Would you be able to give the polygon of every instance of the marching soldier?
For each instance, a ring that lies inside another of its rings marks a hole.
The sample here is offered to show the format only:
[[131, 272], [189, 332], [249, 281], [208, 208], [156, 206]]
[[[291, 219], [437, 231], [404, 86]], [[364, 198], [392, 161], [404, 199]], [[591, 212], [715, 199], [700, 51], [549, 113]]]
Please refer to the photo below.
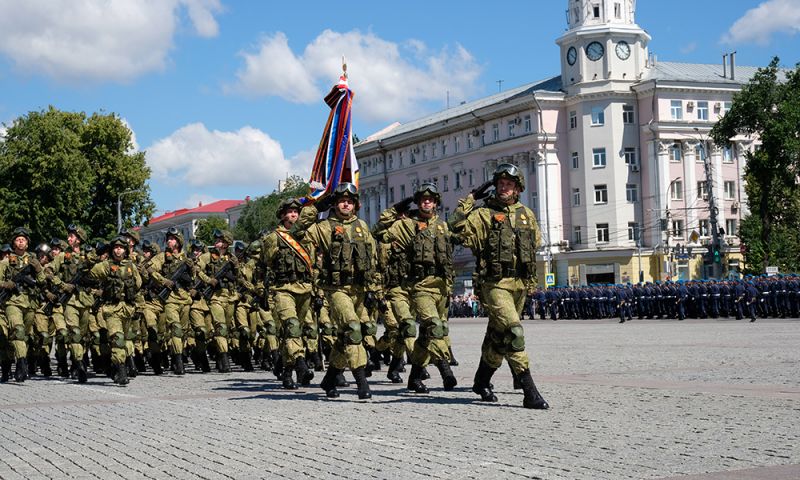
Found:
[[526, 295], [536, 288], [536, 250], [540, 243], [540, 232], [532, 211], [519, 202], [519, 195], [524, 189], [524, 179], [518, 167], [510, 164], [501, 164], [495, 171], [491, 182], [496, 192], [488, 198], [482, 206], [475, 208], [475, 197], [485, 198], [489, 186], [488, 182], [460, 202], [451, 223], [453, 229], [477, 258], [477, 272], [481, 289], [479, 297], [488, 314], [489, 320], [483, 343], [481, 360], [475, 376], [473, 391], [481, 396], [482, 401], [497, 402], [490, 381], [492, 376], [505, 358], [508, 362], [524, 390], [523, 407], [546, 410], [549, 406], [538, 391], [531, 375], [529, 360], [525, 350], [524, 332], [519, 319]]

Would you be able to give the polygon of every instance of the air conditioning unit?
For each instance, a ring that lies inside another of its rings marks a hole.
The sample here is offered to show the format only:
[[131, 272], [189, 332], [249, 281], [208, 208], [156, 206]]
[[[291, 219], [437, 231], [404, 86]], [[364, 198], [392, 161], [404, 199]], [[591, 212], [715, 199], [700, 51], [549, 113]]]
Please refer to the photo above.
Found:
[[633, 172], [639, 172], [639, 168], [640, 168], [638, 164], [631, 164], [630, 167], [630, 171]]
[[693, 101], [689, 101], [687, 104], [687, 109], [691, 110], [692, 109], [694, 108], [694, 103]]
[[721, 108], [721, 102], [715, 102], [714, 105], [714, 109], [716, 110], [720, 110]]
[[739, 206], [739, 202], [737, 201], [733, 201], [731, 205], [731, 209], [734, 211], [738, 210]]
[[559, 245], [565, 251], [569, 250], [570, 248], [570, 244], [569, 240], [562, 240]]

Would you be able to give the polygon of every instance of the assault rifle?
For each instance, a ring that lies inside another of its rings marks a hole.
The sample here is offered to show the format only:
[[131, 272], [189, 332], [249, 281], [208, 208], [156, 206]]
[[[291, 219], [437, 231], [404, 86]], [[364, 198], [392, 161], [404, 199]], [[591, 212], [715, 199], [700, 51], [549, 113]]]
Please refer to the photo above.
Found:
[[35, 287], [37, 283], [31, 272], [33, 268], [29, 263], [10, 280], [15, 284], [15, 288], [11, 289], [6, 289], [0, 290], [0, 305], [4, 304], [13, 294], [15, 292], [19, 292], [21, 286]]
[[[233, 262], [229, 260], [217, 272], [213, 278], [217, 281], [217, 286], [219, 285], [219, 281], [225, 278], [231, 281], [236, 281], [233, 270]], [[213, 286], [210, 284], [205, 284], [202, 280], [198, 280], [192, 289], [196, 291], [201, 295], [197, 298], [204, 298], [208, 301], [217, 287]]]
[[162, 302], [166, 302], [172, 291], [176, 288], [181, 280], [186, 284], [191, 278], [187, 275], [190, 268], [191, 268], [188, 261], [184, 261], [173, 274], [169, 279], [173, 284], [172, 288], [164, 287], [157, 295]]
[[44, 308], [44, 313], [48, 316], [52, 315], [53, 310], [56, 305], [66, 305], [75, 292], [75, 290], [85, 274], [85, 270], [79, 270], [68, 283], [75, 287], [70, 291], [62, 291], [55, 301], [51, 301], [46, 304]]

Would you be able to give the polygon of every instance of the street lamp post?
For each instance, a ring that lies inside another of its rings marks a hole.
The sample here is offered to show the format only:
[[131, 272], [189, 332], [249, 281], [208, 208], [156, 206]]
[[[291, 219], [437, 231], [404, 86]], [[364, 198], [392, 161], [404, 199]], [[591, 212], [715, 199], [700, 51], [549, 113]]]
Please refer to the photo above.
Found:
[[129, 194], [136, 193], [141, 191], [141, 189], [135, 189], [131, 190], [124, 191], [118, 194], [117, 207], [117, 233], [121, 232], [122, 228], [122, 197]]
[[[704, 157], [703, 161], [706, 180], [706, 189], [708, 197], [709, 213], [709, 222], [711, 231], [712, 253], [720, 251], [720, 242], [717, 216], [719, 211], [716, 204], [713, 187], [712, 169], [710, 159], [707, 150], [707, 145], [708, 141], [700, 131], [698, 127], [694, 127], [694, 130], [699, 136], [703, 146], [703, 153]], [[720, 271], [717, 264], [717, 258], [715, 254], [710, 257], [712, 269], [712, 278], [719, 278]]]

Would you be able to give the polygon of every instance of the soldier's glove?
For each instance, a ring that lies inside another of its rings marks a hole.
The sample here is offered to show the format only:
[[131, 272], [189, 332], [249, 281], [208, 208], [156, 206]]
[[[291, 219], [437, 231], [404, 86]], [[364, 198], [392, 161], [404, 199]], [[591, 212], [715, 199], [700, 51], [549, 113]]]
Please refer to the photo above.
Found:
[[234, 267], [238, 267], [239, 263], [239, 259], [237, 255], [236, 256], [235, 254], [230, 257], [230, 261], [231, 263]]
[[195, 298], [196, 297], [198, 293], [197, 290], [193, 289], [190, 289], [188, 293], [191, 298]]
[[99, 297], [103, 295], [103, 290], [101, 289], [92, 289], [91, 292], [93, 296]]
[[16, 284], [12, 281], [3, 281], [5, 282], [0, 282], [0, 288], [8, 290], [11, 290], [16, 288]]
[[372, 310], [375, 306], [377, 302], [377, 298], [374, 292], [368, 292], [365, 294], [364, 305], [368, 310]]
[[393, 205], [393, 207], [397, 213], [403, 213], [408, 212], [410, 206], [414, 201], [414, 197], [408, 197]]
[[37, 274], [42, 272], [43, 269], [41, 264], [38, 259], [32, 257], [32, 258], [29, 259], [29, 263], [34, 270]]
[[58, 297], [53, 293], [48, 291], [44, 295], [47, 300], [52, 303], [56, 303]]
[[329, 210], [333, 206], [334, 196], [329, 194], [317, 200], [314, 204], [318, 211], [319, 212], [323, 212]]
[[75, 289], [76, 288], [74, 284], [68, 283], [62, 283], [60, 286], [61, 290], [66, 293], [72, 293]]
[[167, 289], [171, 290], [174, 288], [175, 282], [169, 279], [164, 279], [161, 283], [163, 287], [167, 288]]
[[218, 280], [215, 278], [211, 278], [208, 283], [208, 284], [214, 288], [218, 285]]
[[471, 192], [475, 200], [480, 200], [489, 196], [490, 194], [489, 190], [493, 185], [493, 181], [487, 181]]

